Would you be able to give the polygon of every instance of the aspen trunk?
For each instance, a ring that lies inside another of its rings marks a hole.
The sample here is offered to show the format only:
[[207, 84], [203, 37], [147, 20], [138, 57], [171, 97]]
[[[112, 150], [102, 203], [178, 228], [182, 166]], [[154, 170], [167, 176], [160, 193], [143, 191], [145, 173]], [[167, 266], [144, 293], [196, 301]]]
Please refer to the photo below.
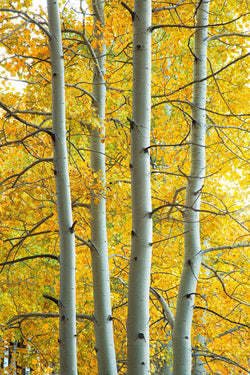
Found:
[[98, 21], [100, 26], [104, 26], [104, 3], [101, 1], [93, 1], [93, 9], [95, 16], [95, 38], [100, 44], [94, 50], [96, 58], [93, 71], [93, 94], [96, 100], [93, 104], [94, 110], [94, 115], [98, 118], [100, 127], [90, 129], [91, 159], [91, 169], [98, 174], [103, 186], [103, 190], [95, 194], [92, 190], [91, 203], [91, 249], [93, 278], [95, 329], [95, 347], [97, 355], [98, 369], [98, 375], [104, 375], [108, 374], [113, 375], [117, 374], [116, 358], [114, 344], [111, 303], [107, 239], [106, 220], [106, 208], [105, 187], [106, 183], [105, 172], [105, 127], [104, 123], [105, 115], [106, 85], [103, 76], [106, 50], [102, 33], [98, 28]]
[[64, 70], [63, 54], [58, 0], [47, 0], [50, 38], [51, 63], [52, 71], [52, 124], [54, 151], [54, 169], [56, 186], [57, 208], [59, 225], [60, 245], [60, 298], [58, 302], [59, 310], [59, 325], [60, 371], [60, 375], [77, 375], [76, 336], [76, 317], [75, 294], [75, 243], [74, 228], [72, 216], [70, 189], [67, 155], [65, 118]]
[[201, 252], [199, 220], [200, 200], [205, 174], [205, 142], [206, 120], [206, 80], [202, 81], [207, 75], [207, 30], [209, 7], [209, 0], [202, 0], [197, 3], [196, 15], [197, 27], [194, 38], [194, 71], [193, 76], [194, 80], [193, 95], [192, 117], [191, 140], [191, 169], [187, 184], [185, 205], [186, 207], [184, 214], [185, 249], [184, 262], [179, 289], [177, 303], [176, 314], [173, 335], [173, 375], [191, 375], [191, 357], [192, 355], [191, 332], [194, 302], [202, 256]]
[[148, 30], [151, 25], [151, 1], [135, 0], [134, 4], [133, 31], [133, 92], [132, 119], [130, 120], [131, 136], [131, 161], [130, 165], [131, 171], [132, 205], [132, 224], [131, 253], [129, 275], [128, 309], [127, 332], [127, 343], [128, 347], [127, 358], [127, 375], [137, 375], [148, 374], [150, 370], [149, 351], [149, 296], [152, 242], [151, 194], [150, 177], [150, 156], [148, 147], [150, 146], [151, 98], [151, 32]]

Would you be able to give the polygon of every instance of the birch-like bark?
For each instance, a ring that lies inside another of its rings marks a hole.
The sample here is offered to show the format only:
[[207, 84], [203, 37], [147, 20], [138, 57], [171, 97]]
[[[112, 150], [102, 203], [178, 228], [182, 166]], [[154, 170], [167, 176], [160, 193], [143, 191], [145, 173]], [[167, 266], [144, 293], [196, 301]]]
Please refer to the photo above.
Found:
[[193, 75], [194, 81], [192, 115], [191, 142], [191, 169], [187, 184], [186, 193], [186, 200], [185, 204], [188, 208], [184, 212], [185, 251], [183, 268], [180, 283], [177, 301], [176, 314], [173, 335], [173, 375], [191, 375], [191, 361], [192, 350], [191, 341], [191, 332], [194, 301], [202, 256], [200, 240], [200, 216], [199, 212], [200, 206], [200, 199], [204, 181], [205, 173], [205, 143], [206, 121], [206, 80], [202, 80], [207, 76], [207, 29], [209, 9], [209, 0], [202, 0], [197, 2], [196, 17], [196, 28], [194, 39], [194, 62]]
[[57, 208], [59, 225], [60, 245], [60, 298], [58, 302], [59, 310], [59, 337], [60, 359], [60, 375], [77, 375], [76, 335], [76, 316], [75, 293], [75, 243], [74, 228], [72, 216], [70, 188], [67, 155], [65, 116], [64, 70], [63, 54], [62, 45], [59, 9], [58, 0], [47, 0], [50, 40], [51, 63], [52, 73], [52, 125], [54, 152], [54, 170], [56, 186]]
[[131, 136], [131, 161], [130, 165], [131, 173], [132, 205], [132, 224], [131, 253], [129, 275], [128, 308], [127, 333], [127, 375], [139, 375], [150, 373], [149, 349], [149, 296], [152, 242], [151, 194], [150, 177], [150, 157], [149, 153], [150, 139], [151, 107], [151, 32], [148, 30], [151, 25], [151, 2], [142, 0], [134, 0], [133, 27], [133, 92], [132, 119], [130, 120]]
[[98, 28], [98, 24], [104, 27], [104, 1], [94, 0], [92, 5], [94, 13], [95, 25], [94, 37], [98, 42], [98, 46], [94, 50], [96, 58], [94, 62], [93, 77], [93, 96], [97, 99], [93, 102], [94, 114], [99, 120], [99, 128], [90, 128], [91, 158], [91, 169], [98, 174], [103, 186], [103, 190], [96, 195], [92, 190], [91, 201], [91, 249], [93, 280], [94, 302], [94, 307], [95, 347], [97, 355], [98, 369], [98, 375], [116, 375], [117, 371], [116, 358], [114, 345], [111, 301], [109, 271], [106, 220], [106, 208], [105, 187], [106, 183], [105, 172], [105, 127], [104, 123], [105, 115], [106, 85], [103, 76], [105, 71], [104, 67], [106, 50], [102, 33]]

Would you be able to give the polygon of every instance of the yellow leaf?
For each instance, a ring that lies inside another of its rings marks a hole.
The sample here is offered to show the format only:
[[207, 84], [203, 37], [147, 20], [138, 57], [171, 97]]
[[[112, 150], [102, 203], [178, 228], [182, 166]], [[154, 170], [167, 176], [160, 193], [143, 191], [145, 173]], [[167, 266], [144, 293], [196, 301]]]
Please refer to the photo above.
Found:
[[94, 202], [97, 206], [100, 202], [100, 201], [98, 197], [96, 197], [94, 198]]

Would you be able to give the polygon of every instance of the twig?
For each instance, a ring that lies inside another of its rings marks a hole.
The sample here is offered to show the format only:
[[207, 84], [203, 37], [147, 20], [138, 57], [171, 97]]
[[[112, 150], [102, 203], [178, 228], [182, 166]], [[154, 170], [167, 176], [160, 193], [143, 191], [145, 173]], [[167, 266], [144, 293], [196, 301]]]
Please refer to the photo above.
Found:
[[250, 325], [245, 324], [238, 322], [232, 320], [227, 318], [220, 314], [208, 308], [200, 306], [194, 306], [194, 309], [199, 309], [204, 310], [213, 314], [231, 323], [236, 324], [243, 327], [250, 328]]
[[28, 170], [32, 168], [36, 165], [42, 162], [53, 162], [53, 158], [43, 158], [35, 161], [25, 168], [20, 172], [13, 175], [9, 176], [3, 180], [1, 181], [0, 186], [1, 186], [9, 180], [15, 178], [15, 181], [13, 182], [11, 187], [13, 188], [21, 176], [27, 172]]
[[174, 316], [167, 303], [164, 298], [155, 288], [151, 287], [150, 286], [150, 291], [157, 299], [160, 303], [163, 309], [163, 310], [165, 317], [168, 321], [172, 330], [173, 330], [174, 326], [174, 321], [175, 323]]
[[[27, 319], [38, 318], [46, 318], [44, 319], [53, 318], [59, 318], [59, 314], [57, 313], [26, 313], [28, 314], [17, 315], [10, 319], [7, 323], [8, 328], [11, 328], [12, 325], [15, 324], [22, 322]], [[90, 321], [94, 322], [94, 317], [91, 315], [83, 314], [79, 314], [77, 313], [76, 315], [76, 319], [79, 320], [90, 320]]]
[[59, 263], [59, 261], [58, 257], [52, 254], [41, 254], [37, 255], [29, 256], [4, 262], [0, 263], [0, 266], [11, 265], [19, 262], [23, 262], [27, 260], [30, 260], [40, 258], [45, 258], [57, 260]]
[[203, 255], [210, 252], [215, 251], [227, 250], [232, 249], [246, 247], [250, 247], [250, 244], [248, 243], [245, 244], [231, 245], [230, 245], [215, 247], [209, 248], [202, 251], [202, 253]]

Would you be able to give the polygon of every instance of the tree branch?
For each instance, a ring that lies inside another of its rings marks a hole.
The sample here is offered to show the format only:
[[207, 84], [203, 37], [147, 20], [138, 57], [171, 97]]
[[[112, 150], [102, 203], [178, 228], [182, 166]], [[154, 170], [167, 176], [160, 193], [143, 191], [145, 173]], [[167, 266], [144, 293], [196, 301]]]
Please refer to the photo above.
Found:
[[53, 158], [43, 158], [35, 161], [25, 168], [20, 172], [13, 175], [9, 176], [0, 182], [0, 186], [1, 186], [9, 180], [15, 178], [15, 181], [13, 182], [11, 187], [13, 188], [17, 182], [20, 177], [24, 174], [30, 169], [34, 167], [36, 165], [42, 162], [49, 162], [53, 163]]
[[76, 239], [77, 239], [83, 243], [83, 244], [87, 246], [91, 249], [92, 248], [92, 244], [75, 233], [75, 235]]
[[83, 88], [79, 86], [76, 85], [78, 84], [73, 84], [65, 83], [65, 86], [74, 88], [81, 91], [85, 94], [89, 96], [92, 100], [93, 103], [97, 103], [97, 99], [89, 92]]
[[30, 23], [32, 23], [39, 27], [42, 31], [43, 33], [49, 37], [50, 37], [50, 35], [49, 31], [42, 26], [41, 23], [32, 18], [26, 13], [20, 10], [15, 9], [11, 3], [12, 8], [0, 8], [0, 12], [15, 13], [21, 17], [23, 19]]
[[228, 292], [226, 289], [226, 287], [223, 281], [219, 275], [218, 272], [220, 272], [216, 270], [204, 263], [202, 263], [203, 266], [211, 271], [212, 271], [219, 281], [222, 286], [224, 292], [229, 298], [247, 306], [250, 306], [250, 304], [236, 297], [235, 297], [229, 293]]
[[56, 256], [52, 254], [39, 254], [41, 255], [36, 255], [24, 257], [23, 258], [15, 259], [13, 260], [0, 263], [0, 266], [12, 265], [13, 264], [26, 261], [26, 260], [30, 260], [40, 258], [45, 258], [57, 260], [59, 263], [59, 258]]
[[241, 60], [250, 56], [250, 52], [249, 52], [244, 55], [239, 56], [239, 57], [234, 60], [233, 60], [217, 71], [212, 74], [211, 74], [204, 78], [199, 80], [192, 81], [168, 94], [164, 94], [164, 97], [167, 97], [176, 93], [196, 83], [205, 81], [217, 75], [226, 69], [230, 66], [240, 61]]
[[133, 22], [135, 20], [136, 14], [135, 12], [131, 10], [131, 9], [127, 4], [122, 1], [121, 0], [121, 4], [130, 14]]
[[175, 9], [181, 5], [185, 0], [180, 0], [179, 2], [172, 6], [166, 7], [153, 8], [152, 11], [152, 13], [162, 11]]
[[244, 244], [232, 245], [228, 245], [216, 247], [209, 248], [202, 251], [202, 253], [203, 255], [210, 252], [215, 251], [219, 251], [223, 250], [239, 248], [250, 247], [250, 244], [248, 243]]
[[250, 371], [246, 369], [246, 368], [242, 366], [238, 363], [226, 357], [219, 355], [215, 353], [209, 352], [208, 351], [206, 352], [205, 353], [198, 350], [196, 353], [193, 353], [193, 356], [199, 356], [208, 357], [212, 359], [213, 360], [217, 360], [225, 362], [232, 365], [240, 368], [250, 374]]
[[[46, 318], [44, 319], [53, 318], [59, 318], [59, 314], [57, 313], [26, 313], [28, 314], [17, 315], [12, 318], [7, 322], [7, 326], [8, 328], [12, 328], [14, 324], [19, 324], [23, 322], [23, 321], [27, 319], [38, 318]], [[89, 320], [93, 322], [94, 322], [94, 317], [93, 315], [81, 314], [76, 314], [76, 319], [80, 321], [83, 320]]]
[[[53, 216], [54, 215], [53, 213], [49, 214], [49, 215], [42, 219], [38, 222], [22, 237], [21, 236], [20, 239], [17, 243], [13, 245], [12, 245], [11, 249], [10, 249], [6, 260], [4, 263], [8, 262], [8, 259], [13, 249], [17, 247], [23, 243], [32, 233], [34, 231], [47, 220]], [[19, 239], [20, 238], [11, 238], [9, 239], [4, 240], [4, 242], [10, 242], [14, 239]], [[2, 268], [2, 269], [0, 272], [2, 272], [4, 268], [4, 264]]]
[[43, 297], [47, 299], [48, 299], [53, 302], [58, 306], [59, 306], [59, 300], [49, 295], [45, 294], [43, 294]]
[[213, 314], [231, 323], [235, 324], [239, 326], [248, 328], [249, 330], [250, 326], [250, 325], [245, 324], [238, 322], [232, 320], [227, 318], [220, 314], [206, 307], [198, 306], [194, 306], [194, 309], [199, 309], [204, 310]]
[[167, 303], [164, 298], [155, 288], [151, 287], [150, 288], [151, 293], [155, 296], [160, 303], [162, 307], [163, 311], [165, 317], [168, 321], [172, 330], [173, 330], [174, 326], [174, 316]]
[[216, 24], [208, 24], [203, 26], [189, 25], [178, 24], [176, 25], [171, 24], [153, 25], [149, 28], [149, 31], [154, 31], [155, 29], [164, 28], [179, 28], [194, 29], [198, 29], [212, 27], [224, 26], [232, 23], [249, 14], [250, 12], [247, 12], [247, 13], [236, 18], [230, 21], [224, 23]]
[[236, 36], [241, 37], [245, 37], [249, 38], [250, 36], [250, 34], [238, 33], [224, 33], [226, 34], [221, 34], [212, 36], [207, 39], [208, 42], [212, 40], [221, 39], [219, 38], [225, 37]]

